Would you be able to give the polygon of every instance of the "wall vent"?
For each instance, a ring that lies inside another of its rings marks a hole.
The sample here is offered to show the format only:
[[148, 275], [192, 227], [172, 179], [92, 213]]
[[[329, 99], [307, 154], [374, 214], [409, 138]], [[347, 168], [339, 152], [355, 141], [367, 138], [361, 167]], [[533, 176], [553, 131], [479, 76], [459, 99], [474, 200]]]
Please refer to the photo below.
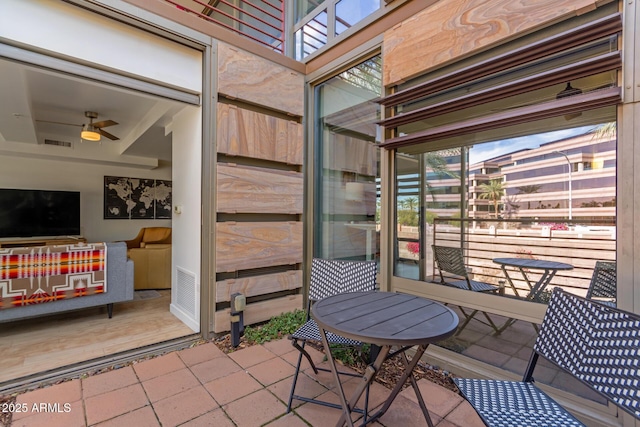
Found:
[[72, 147], [72, 143], [68, 141], [63, 141], [48, 139], [44, 139], [44, 144], [47, 145], [59, 146], [71, 148]]
[[196, 275], [177, 266], [176, 300], [175, 304], [181, 309], [195, 319], [197, 313], [196, 306]]

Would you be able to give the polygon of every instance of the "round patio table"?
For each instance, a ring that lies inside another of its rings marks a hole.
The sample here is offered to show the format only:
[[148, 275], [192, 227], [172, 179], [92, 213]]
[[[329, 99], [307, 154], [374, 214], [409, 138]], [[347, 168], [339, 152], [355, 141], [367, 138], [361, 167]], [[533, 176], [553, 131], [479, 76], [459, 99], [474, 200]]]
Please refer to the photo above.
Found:
[[[335, 295], [318, 301], [312, 306], [311, 315], [318, 325], [323, 344], [329, 361], [343, 409], [342, 416], [336, 425], [341, 427], [345, 422], [350, 426], [354, 425], [351, 418], [352, 409], [367, 387], [374, 379], [383, 362], [393, 356], [401, 354], [405, 367], [405, 371], [380, 410], [363, 421], [367, 424], [377, 419], [386, 412], [406, 381], [410, 381], [428, 425], [433, 426], [427, 409], [412, 372], [429, 344], [433, 343], [453, 335], [458, 325], [459, 319], [455, 312], [440, 303], [416, 296], [398, 293], [384, 292], [355, 292]], [[346, 399], [326, 337], [326, 331], [348, 338], [378, 346], [380, 350], [373, 364], [368, 366], [359, 385], [349, 400]], [[415, 346], [419, 346], [410, 362], [405, 351]], [[392, 353], [392, 347], [398, 347]]]
[[[496, 258], [492, 261], [500, 265], [510, 286], [513, 290], [516, 296], [520, 296], [509, 274], [507, 267], [513, 267], [520, 271], [530, 290], [525, 299], [538, 302], [541, 302], [540, 295], [549, 284], [557, 272], [561, 270], [572, 270], [573, 266], [569, 264], [555, 261], [528, 259], [524, 258]], [[542, 270], [543, 272], [541, 276], [535, 284], [532, 283], [527, 274], [528, 270]]]

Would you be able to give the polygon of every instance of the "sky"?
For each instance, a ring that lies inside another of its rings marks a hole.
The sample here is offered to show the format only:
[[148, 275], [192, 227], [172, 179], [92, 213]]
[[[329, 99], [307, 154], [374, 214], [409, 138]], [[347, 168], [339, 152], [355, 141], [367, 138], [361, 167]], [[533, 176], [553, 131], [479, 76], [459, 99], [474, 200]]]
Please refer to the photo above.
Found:
[[583, 134], [593, 129], [593, 125], [586, 126], [549, 132], [513, 138], [475, 145], [469, 150], [469, 164], [473, 164], [502, 155], [528, 148], [537, 148], [544, 144]]

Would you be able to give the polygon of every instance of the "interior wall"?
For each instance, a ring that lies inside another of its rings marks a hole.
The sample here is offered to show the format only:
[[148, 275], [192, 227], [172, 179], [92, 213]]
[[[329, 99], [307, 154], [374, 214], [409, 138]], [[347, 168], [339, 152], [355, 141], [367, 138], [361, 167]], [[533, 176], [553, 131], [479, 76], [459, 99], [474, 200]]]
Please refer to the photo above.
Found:
[[[172, 272], [173, 278], [171, 312], [196, 332], [200, 331], [199, 323], [200, 313], [201, 224], [202, 188], [201, 182], [202, 170], [202, 110], [198, 107], [187, 107], [175, 116], [171, 125], [173, 145], [172, 152], [173, 177], [172, 202], [174, 208], [172, 230]], [[181, 212], [176, 214], [176, 208]]]
[[[67, 58], [75, 58], [101, 69], [112, 70], [121, 70], [144, 79], [160, 82], [168, 82], [172, 87], [181, 88], [198, 94], [202, 87], [201, 58], [200, 51], [186, 47], [122, 23], [60, 1], [42, 0], [2, 0], [2, 12], [0, 16], [0, 37], [61, 55]], [[162, 61], [162, 67], [154, 66], [158, 61]]]
[[0, 187], [8, 188], [77, 191], [81, 191], [81, 234], [90, 242], [110, 241], [132, 239], [142, 227], [155, 226], [171, 226], [171, 220], [113, 219], [103, 219], [104, 203], [104, 176], [116, 176], [168, 180], [172, 179], [171, 172], [171, 166], [165, 166], [153, 170], [62, 161], [10, 156], [0, 156]]

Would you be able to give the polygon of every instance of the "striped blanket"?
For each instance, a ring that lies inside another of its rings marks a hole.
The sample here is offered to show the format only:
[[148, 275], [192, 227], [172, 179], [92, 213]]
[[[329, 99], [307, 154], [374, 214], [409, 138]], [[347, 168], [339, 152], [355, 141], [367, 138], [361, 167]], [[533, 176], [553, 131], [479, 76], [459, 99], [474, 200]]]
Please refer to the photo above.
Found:
[[0, 248], [0, 310], [35, 304], [47, 303], [59, 300], [104, 293], [106, 292], [106, 245], [102, 243], [92, 244], [79, 243], [75, 245], [9, 248]]

